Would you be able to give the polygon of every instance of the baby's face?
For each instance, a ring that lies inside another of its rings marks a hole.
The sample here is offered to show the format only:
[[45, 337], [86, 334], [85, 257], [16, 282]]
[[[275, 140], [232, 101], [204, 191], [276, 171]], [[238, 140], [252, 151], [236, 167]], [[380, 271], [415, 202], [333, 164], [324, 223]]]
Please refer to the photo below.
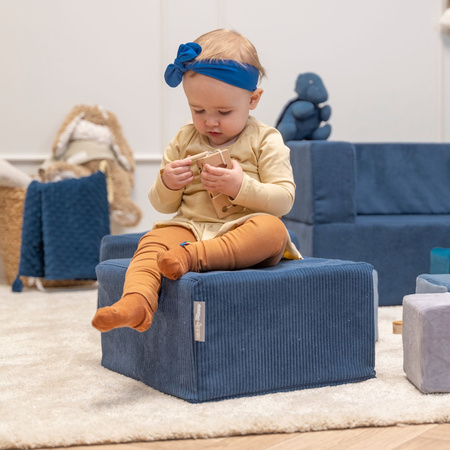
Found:
[[187, 72], [183, 77], [183, 86], [190, 107], [194, 125], [198, 132], [208, 137], [211, 145], [218, 147], [223, 145], [237, 137], [247, 124], [249, 112], [257, 106], [262, 91], [258, 89], [253, 93], [244, 89], [239, 88], [208, 76]]

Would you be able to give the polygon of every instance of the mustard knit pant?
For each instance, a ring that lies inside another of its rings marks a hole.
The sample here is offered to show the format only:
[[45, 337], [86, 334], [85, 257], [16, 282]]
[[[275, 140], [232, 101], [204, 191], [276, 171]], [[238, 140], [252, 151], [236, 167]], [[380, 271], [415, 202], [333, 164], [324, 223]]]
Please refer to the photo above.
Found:
[[[268, 267], [276, 265], [282, 257], [288, 238], [288, 232], [281, 220], [271, 215], [257, 215], [222, 236], [198, 242], [191, 230], [181, 226], [170, 226], [154, 229], [144, 235], [141, 239], [127, 271], [122, 297], [115, 305], [98, 310], [92, 324], [102, 332], [120, 326], [130, 326], [141, 331], [148, 329], [157, 307], [162, 275], [175, 279], [189, 271], [201, 272], [215, 270], [231, 270], [252, 267]], [[137, 299], [142, 302], [144, 297], [146, 304], [146, 315], [151, 317], [139, 319], [140, 315], [133, 317], [127, 312], [127, 318], [123, 319], [124, 313], [118, 309], [135, 308]], [[180, 246], [180, 244], [189, 241], [188, 245]]]

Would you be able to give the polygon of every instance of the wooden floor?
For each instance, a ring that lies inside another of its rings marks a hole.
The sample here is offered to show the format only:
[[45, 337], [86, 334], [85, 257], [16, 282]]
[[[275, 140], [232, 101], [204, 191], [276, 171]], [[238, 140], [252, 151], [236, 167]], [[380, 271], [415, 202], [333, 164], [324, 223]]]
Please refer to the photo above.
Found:
[[450, 449], [450, 424], [432, 424], [426, 425], [401, 426], [376, 428], [363, 428], [287, 434], [274, 434], [208, 439], [163, 441], [81, 447], [72, 447], [72, 449], [99, 450], [197, 450], [212, 449], [241, 450], [290, 450], [303, 449], [325, 450], [329, 449], [346, 450], [356, 449], [371, 450], [391, 450], [396, 449], [419, 450], [433, 450]]

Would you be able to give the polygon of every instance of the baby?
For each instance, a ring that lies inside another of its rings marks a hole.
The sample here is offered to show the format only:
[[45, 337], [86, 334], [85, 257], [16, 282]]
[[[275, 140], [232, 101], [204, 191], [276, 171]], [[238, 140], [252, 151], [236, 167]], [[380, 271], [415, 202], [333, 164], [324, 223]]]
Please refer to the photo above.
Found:
[[[231, 270], [252, 267], [268, 267], [276, 265], [282, 257], [299, 260], [301, 255], [291, 242], [287, 230], [279, 217], [290, 211], [294, 201], [295, 188], [288, 148], [277, 130], [262, 123], [248, 114], [257, 107], [263, 93], [258, 83], [265, 73], [254, 47], [242, 34], [221, 28], [201, 36], [194, 42], [180, 45], [176, 59], [165, 71], [165, 81], [173, 88], [182, 83], [191, 112], [193, 122], [181, 128], [164, 152], [160, 173], [150, 189], [149, 198], [155, 209], [162, 213], [175, 214], [172, 219], [155, 223], [153, 229], [143, 236], [127, 271], [122, 298], [112, 306], [99, 309], [91, 324], [101, 332], [124, 326], [145, 332], [150, 326], [157, 307], [162, 275], [175, 281], [189, 271]], [[231, 157], [231, 167], [214, 166], [206, 163], [200, 172], [194, 162], [199, 154], [216, 152], [226, 148]], [[218, 217], [210, 193], [223, 194], [234, 207], [227, 216]]]

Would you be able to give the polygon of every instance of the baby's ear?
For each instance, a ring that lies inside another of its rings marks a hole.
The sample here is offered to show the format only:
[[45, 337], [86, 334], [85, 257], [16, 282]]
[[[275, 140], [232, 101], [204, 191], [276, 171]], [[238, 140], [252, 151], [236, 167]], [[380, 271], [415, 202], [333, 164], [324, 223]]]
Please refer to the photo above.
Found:
[[264, 92], [263, 89], [259, 88], [257, 89], [251, 93], [249, 106], [250, 110], [252, 110], [256, 108], [263, 93]]

